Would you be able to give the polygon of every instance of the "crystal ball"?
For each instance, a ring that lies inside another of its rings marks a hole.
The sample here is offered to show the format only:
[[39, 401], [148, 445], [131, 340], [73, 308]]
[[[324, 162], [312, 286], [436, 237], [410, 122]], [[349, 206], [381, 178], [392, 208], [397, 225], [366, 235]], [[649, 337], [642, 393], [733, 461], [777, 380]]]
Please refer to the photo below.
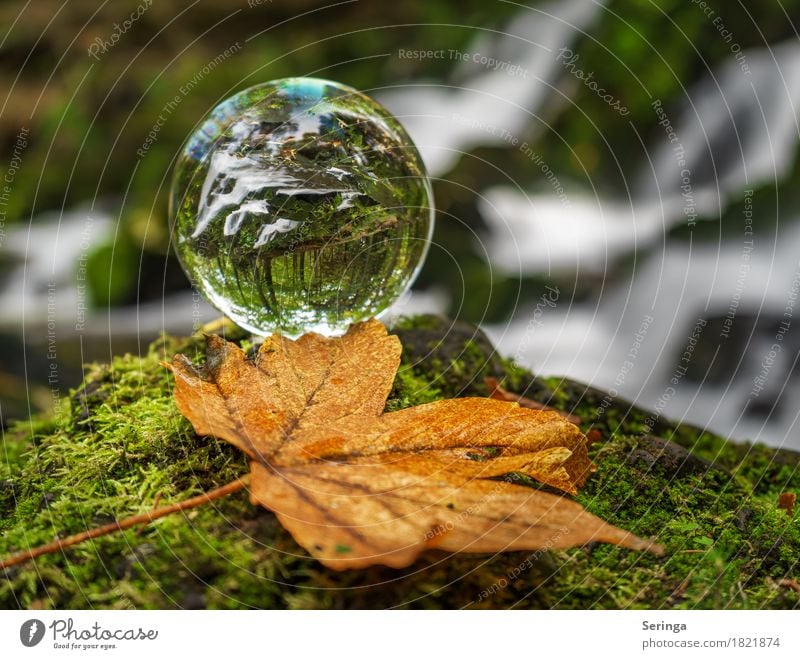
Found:
[[181, 148], [169, 195], [174, 247], [190, 280], [214, 306], [240, 326], [260, 336], [275, 332], [294, 337], [309, 331], [335, 336], [344, 332], [350, 324], [381, 314], [409, 288], [425, 258], [433, 227], [432, 191], [419, 153], [400, 122], [373, 99], [343, 84], [315, 78], [287, 78], [260, 84], [233, 95], [215, 107]]

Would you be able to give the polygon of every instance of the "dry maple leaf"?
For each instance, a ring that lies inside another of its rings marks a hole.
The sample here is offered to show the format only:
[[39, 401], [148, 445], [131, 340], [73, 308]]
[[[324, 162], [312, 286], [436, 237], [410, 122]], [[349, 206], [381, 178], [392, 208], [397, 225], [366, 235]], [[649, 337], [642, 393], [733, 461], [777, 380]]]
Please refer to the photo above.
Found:
[[184, 355], [177, 355], [170, 366], [176, 378], [176, 403], [198, 433], [224, 439], [244, 451], [251, 459], [250, 500], [273, 511], [299, 544], [327, 567], [340, 570], [380, 564], [396, 567], [408, 566], [425, 548], [436, 547], [453, 552], [486, 552], [568, 547], [599, 540], [635, 549], [661, 551], [659, 547], [600, 520], [566, 497], [494, 479], [507, 474], [523, 474], [567, 492], [575, 492], [592, 467], [581, 430], [556, 413], [523, 409], [514, 403], [478, 398], [443, 400], [391, 413], [383, 413], [400, 362], [401, 342], [375, 319], [352, 326], [342, 338], [326, 338], [310, 332], [295, 341], [274, 335], [265, 340], [253, 361], [238, 347], [217, 336], [207, 336], [207, 364], [197, 369]]

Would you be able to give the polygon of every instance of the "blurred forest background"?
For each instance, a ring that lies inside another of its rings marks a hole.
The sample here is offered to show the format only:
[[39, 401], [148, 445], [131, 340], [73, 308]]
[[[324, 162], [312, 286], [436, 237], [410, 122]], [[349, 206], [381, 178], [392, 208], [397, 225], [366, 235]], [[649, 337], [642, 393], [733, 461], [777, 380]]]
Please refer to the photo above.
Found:
[[[161, 0], [2, 2], [0, 143], [0, 416], [4, 423], [50, 406], [80, 381], [82, 363], [124, 351], [141, 352], [159, 332], [192, 332], [193, 295], [171, 249], [167, 197], [172, 164], [180, 145], [210, 109], [230, 94], [268, 79], [304, 75], [334, 79], [363, 90], [385, 104], [410, 129], [432, 175], [438, 220], [431, 253], [404, 311], [434, 311], [482, 325], [503, 351], [542, 373], [578, 377], [671, 417], [683, 418], [734, 436], [800, 447], [798, 362], [800, 334], [791, 315], [800, 280], [800, 190], [796, 184], [800, 74], [800, 41], [793, 18], [800, 18], [800, 1], [570, 0], [518, 3], [504, 0], [311, 2], [306, 0], [165, 2]], [[203, 320], [215, 318], [214, 310], [203, 306]]]

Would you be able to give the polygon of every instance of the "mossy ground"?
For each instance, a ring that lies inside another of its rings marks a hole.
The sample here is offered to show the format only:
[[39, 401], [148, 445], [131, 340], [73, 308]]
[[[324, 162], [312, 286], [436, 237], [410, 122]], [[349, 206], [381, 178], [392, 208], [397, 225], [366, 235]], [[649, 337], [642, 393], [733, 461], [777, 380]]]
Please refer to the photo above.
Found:
[[[800, 506], [790, 515], [776, 505], [781, 492], [800, 491], [800, 454], [734, 443], [695, 428], [648, 422], [646, 413], [614, 399], [598, 414], [607, 394], [567, 380], [536, 378], [495, 355], [485, 336], [464, 325], [448, 326], [429, 316], [402, 322], [396, 327], [405, 345], [403, 364], [387, 407], [395, 409], [449, 396], [485, 394], [484, 375], [503, 377], [506, 387], [573, 412], [601, 436], [591, 447], [597, 468], [578, 498], [590, 511], [641, 536], [655, 537], [667, 547], [663, 558], [599, 544], [565, 551], [453, 556], [431, 552], [405, 571], [380, 568], [336, 574], [307, 557], [267, 510], [250, 505], [244, 492], [146, 527], [108, 536], [6, 571], [0, 585], [0, 606], [39, 608], [156, 608], [160, 607], [263, 608], [397, 607], [718, 608], [798, 608], [800, 595], [788, 585], [798, 574], [800, 551]], [[75, 532], [222, 485], [246, 471], [246, 459], [227, 444], [195, 435], [173, 404], [170, 376], [159, 362], [179, 351], [201, 357], [201, 338], [159, 340], [142, 356], [117, 356], [110, 365], [90, 365], [83, 386], [53, 414], [18, 423], [5, 433], [0, 471], [0, 554]]]

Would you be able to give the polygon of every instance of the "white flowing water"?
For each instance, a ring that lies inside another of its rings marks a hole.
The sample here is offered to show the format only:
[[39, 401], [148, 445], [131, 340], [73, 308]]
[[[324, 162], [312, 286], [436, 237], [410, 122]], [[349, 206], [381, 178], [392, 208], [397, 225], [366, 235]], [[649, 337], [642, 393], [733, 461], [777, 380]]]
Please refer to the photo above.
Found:
[[[532, 299], [518, 306], [511, 322], [485, 328], [501, 350], [540, 372], [578, 378], [618, 393], [664, 416], [691, 421], [731, 436], [800, 448], [797, 414], [800, 392], [792, 376], [800, 345], [790, 333], [779, 336], [780, 322], [791, 324], [800, 276], [798, 268], [800, 227], [796, 217], [780, 218], [748, 214], [750, 191], [785, 179], [791, 172], [798, 144], [798, 103], [800, 99], [800, 46], [795, 41], [739, 54], [687, 90], [682, 110], [666, 118], [665, 132], [641, 154], [642, 170], [630, 183], [631, 198], [619, 198], [565, 184], [566, 194], [534, 191], [534, 183], [509, 174], [520, 185], [480, 189], [480, 210], [490, 230], [483, 240], [492, 269], [509, 276], [544, 274], [564, 280], [600, 280], [602, 293], [576, 301], [564, 296], [551, 306]], [[565, 67], [555, 59], [559, 48], [571, 46], [603, 8], [595, 2], [575, 0], [533, 11], [524, 9], [502, 34], [486, 34], [469, 48], [528, 68], [528, 81], [519, 81], [503, 71], [476, 71], [474, 64], [462, 63], [447, 84], [413, 85], [380, 97], [406, 123], [434, 175], [447, 173], [462, 152], [483, 145], [500, 145], [511, 135], [520, 135], [552, 95]], [[698, 241], [666, 240], [667, 231], [681, 223], [711, 221], [727, 210], [739, 223], [738, 238]], [[729, 318], [748, 328], [735, 344], [729, 331], [705, 320]], [[621, 257], [635, 256], [635, 270], [622, 275], [611, 270]], [[693, 362], [709, 370], [688, 375]], [[711, 377], [721, 369], [724, 377]]]

